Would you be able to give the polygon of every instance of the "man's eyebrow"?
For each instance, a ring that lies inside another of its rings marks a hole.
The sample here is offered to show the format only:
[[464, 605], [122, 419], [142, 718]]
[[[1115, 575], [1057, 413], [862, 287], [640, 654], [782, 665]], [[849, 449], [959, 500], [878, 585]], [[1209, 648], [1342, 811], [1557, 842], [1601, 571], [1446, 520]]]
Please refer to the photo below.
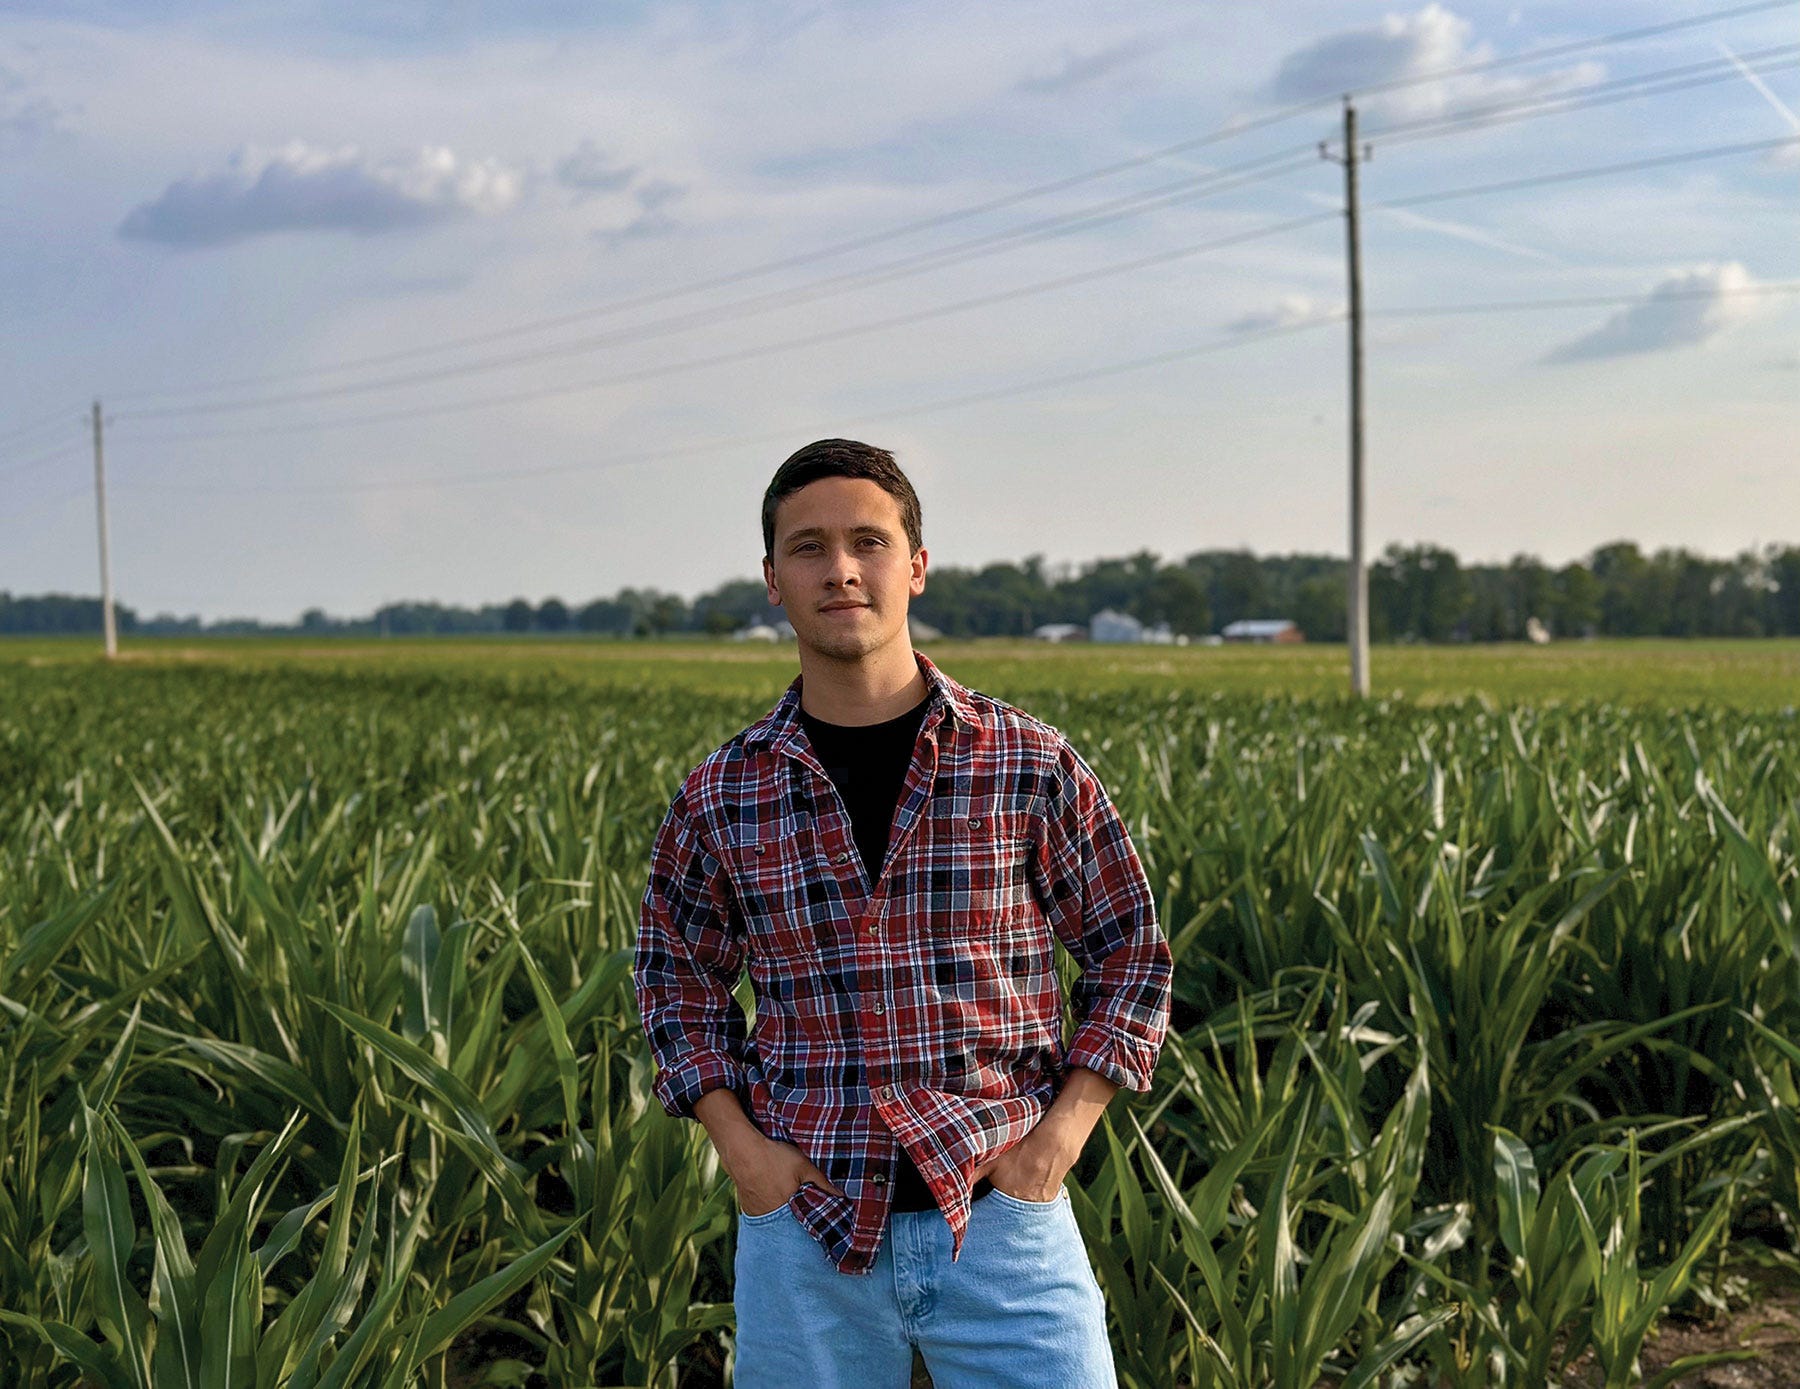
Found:
[[[820, 527], [807, 527], [788, 533], [783, 539], [784, 544], [793, 542], [797, 540], [822, 538], [829, 534], [828, 528]], [[889, 529], [880, 525], [866, 524], [847, 528], [850, 535], [871, 535], [886, 538], [891, 535]]]

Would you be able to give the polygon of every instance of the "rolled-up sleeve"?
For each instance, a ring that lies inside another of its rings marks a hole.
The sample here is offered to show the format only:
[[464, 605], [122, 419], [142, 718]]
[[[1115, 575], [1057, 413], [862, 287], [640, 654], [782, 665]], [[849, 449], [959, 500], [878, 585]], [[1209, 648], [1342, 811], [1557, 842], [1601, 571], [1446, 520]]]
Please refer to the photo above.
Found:
[[1128, 1090], [1147, 1091], [1169, 1022], [1172, 969], [1171, 953], [1156, 920], [1153, 895], [1124, 824], [1091, 768], [1065, 743], [1051, 795], [1039, 861], [1046, 878], [1044, 896], [1054, 932], [1082, 970], [1069, 999], [1077, 1023], [1066, 1054], [1067, 1065], [1084, 1067]]
[[692, 1118], [694, 1102], [710, 1090], [725, 1088], [743, 1094], [746, 1021], [733, 992], [745, 964], [743, 939], [719, 859], [711, 853], [689, 815], [684, 795], [678, 795], [655, 838], [634, 956], [634, 982], [640, 1014], [658, 1070], [653, 1091], [670, 1115]]

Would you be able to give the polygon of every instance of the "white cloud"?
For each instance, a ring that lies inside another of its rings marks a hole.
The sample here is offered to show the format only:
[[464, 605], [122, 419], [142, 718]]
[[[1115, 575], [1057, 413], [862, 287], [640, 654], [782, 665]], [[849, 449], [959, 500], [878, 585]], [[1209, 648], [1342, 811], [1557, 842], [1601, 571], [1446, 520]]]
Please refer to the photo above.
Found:
[[1299, 294], [1291, 294], [1282, 297], [1273, 307], [1248, 313], [1227, 323], [1227, 331], [1238, 334], [1257, 332], [1280, 328], [1296, 327], [1337, 317], [1345, 311], [1341, 303], [1330, 303]]
[[1030, 74], [1016, 85], [1020, 92], [1045, 95], [1056, 94], [1093, 82], [1129, 66], [1159, 46], [1158, 42], [1146, 36], [1131, 39], [1086, 52], [1066, 50], [1054, 70]]
[[1706, 344], [1756, 314], [1759, 306], [1755, 296], [1741, 292], [1755, 285], [1743, 264], [1733, 262], [1720, 265], [1703, 265], [1669, 275], [1652, 288], [1643, 300], [1618, 312], [1598, 328], [1546, 355], [1545, 362], [1562, 363], [1658, 352]]
[[555, 172], [558, 182], [582, 195], [624, 189], [640, 172], [635, 166], [617, 163], [591, 139], [583, 139], [575, 150], [558, 162]]
[[[1490, 44], [1471, 42], [1472, 24], [1434, 1], [1412, 15], [1388, 14], [1377, 24], [1335, 32], [1295, 50], [1283, 59], [1266, 93], [1278, 101], [1305, 101], [1342, 92], [1354, 93], [1392, 83], [1426, 78], [1429, 74], [1481, 64], [1495, 57]], [[1533, 76], [1478, 73], [1436, 81], [1422, 81], [1376, 97], [1369, 103], [1396, 117], [1421, 118], [1464, 112], [1510, 98], [1541, 95], [1595, 80], [1605, 71], [1598, 64], [1587, 63]]]
[[667, 210], [670, 205], [686, 196], [687, 189], [683, 184], [661, 179], [646, 179], [617, 200], [618, 206], [609, 219], [604, 221], [591, 232], [594, 238], [614, 248], [627, 242], [666, 235], [678, 229], [680, 224]]
[[368, 234], [422, 226], [473, 214], [491, 215], [511, 208], [523, 194], [522, 174], [495, 160], [467, 160], [448, 148], [426, 146], [413, 155], [374, 161], [353, 145], [328, 150], [296, 139], [274, 150], [247, 146], [232, 154], [221, 171], [176, 180], [156, 198], [133, 209], [118, 229], [123, 237], [186, 247], [218, 245], [272, 233], [298, 231], [345, 231]]

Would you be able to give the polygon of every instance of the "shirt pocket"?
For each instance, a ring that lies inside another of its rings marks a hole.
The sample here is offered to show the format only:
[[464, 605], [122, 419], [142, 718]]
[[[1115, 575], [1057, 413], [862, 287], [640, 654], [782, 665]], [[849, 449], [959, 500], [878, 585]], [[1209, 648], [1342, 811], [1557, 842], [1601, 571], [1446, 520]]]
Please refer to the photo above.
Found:
[[822, 954], [835, 952], [838, 931], [824, 872], [820, 866], [810, 826], [776, 821], [761, 824], [732, 826], [723, 837], [722, 850], [736, 906], [745, 928], [753, 975], [762, 991], [778, 1001], [790, 999], [796, 986], [795, 970], [816, 966]]
[[1035, 847], [1030, 820], [1017, 814], [977, 814], [942, 819], [935, 825], [930, 878], [931, 919], [938, 932], [950, 932], [969, 942], [1000, 941], [1036, 931], [1043, 925], [1032, 889], [1032, 869]]
[[780, 823], [733, 825], [722, 836], [721, 847], [735, 903], [751, 933], [765, 935], [790, 911], [800, 877], [796, 837], [789, 826]]

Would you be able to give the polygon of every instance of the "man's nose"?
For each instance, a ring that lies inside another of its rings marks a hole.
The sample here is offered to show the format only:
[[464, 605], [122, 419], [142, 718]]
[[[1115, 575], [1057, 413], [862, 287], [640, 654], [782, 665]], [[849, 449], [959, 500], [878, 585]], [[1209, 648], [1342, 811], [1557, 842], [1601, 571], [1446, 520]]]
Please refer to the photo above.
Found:
[[827, 586], [832, 587], [840, 587], [860, 584], [860, 576], [856, 558], [852, 552], [844, 550], [834, 554], [827, 573]]

